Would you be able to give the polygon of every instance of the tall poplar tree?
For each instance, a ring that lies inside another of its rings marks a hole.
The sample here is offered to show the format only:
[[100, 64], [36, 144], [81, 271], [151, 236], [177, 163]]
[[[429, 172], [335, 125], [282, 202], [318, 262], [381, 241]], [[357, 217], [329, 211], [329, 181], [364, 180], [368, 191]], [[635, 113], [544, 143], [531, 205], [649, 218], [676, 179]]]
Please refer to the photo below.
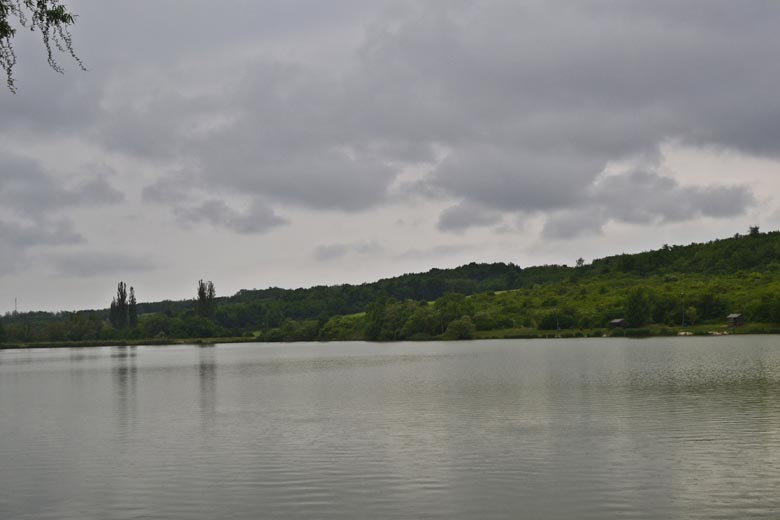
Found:
[[198, 281], [197, 290], [197, 297], [195, 301], [195, 311], [198, 316], [203, 317], [210, 318], [214, 316], [216, 309], [216, 294], [214, 285], [212, 281], [204, 282], [202, 279]]
[[202, 279], [198, 281], [197, 288], [197, 295], [195, 303], [195, 311], [198, 316], [206, 316], [206, 311], [207, 287]]
[[120, 329], [127, 327], [129, 319], [129, 311], [127, 287], [124, 282], [120, 281], [117, 287], [117, 295], [112, 301], [110, 311], [109, 319], [111, 323], [115, 328]]
[[216, 296], [215, 287], [212, 281], [208, 281], [207, 286], [206, 303], [207, 317], [211, 318], [214, 317], [216, 310]]
[[116, 327], [118, 322], [116, 297], [113, 297], [110, 305], [109, 316], [109, 321], [112, 326]]
[[137, 313], [137, 303], [135, 295], [134, 288], [130, 287], [129, 297], [128, 304], [128, 323], [131, 328], [137, 327], [138, 314]]

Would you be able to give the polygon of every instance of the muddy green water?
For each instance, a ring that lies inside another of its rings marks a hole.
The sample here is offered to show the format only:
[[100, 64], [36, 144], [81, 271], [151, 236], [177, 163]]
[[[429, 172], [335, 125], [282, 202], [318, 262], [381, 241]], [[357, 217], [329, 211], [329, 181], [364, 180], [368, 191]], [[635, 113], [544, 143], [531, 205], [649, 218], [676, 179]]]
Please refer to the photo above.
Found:
[[733, 337], [632, 340], [528, 340], [422, 343], [239, 344], [210, 346], [120, 347], [0, 352], [0, 519], [45, 519], [464, 518], [608, 519], [613, 518], [780, 518], [780, 336]]

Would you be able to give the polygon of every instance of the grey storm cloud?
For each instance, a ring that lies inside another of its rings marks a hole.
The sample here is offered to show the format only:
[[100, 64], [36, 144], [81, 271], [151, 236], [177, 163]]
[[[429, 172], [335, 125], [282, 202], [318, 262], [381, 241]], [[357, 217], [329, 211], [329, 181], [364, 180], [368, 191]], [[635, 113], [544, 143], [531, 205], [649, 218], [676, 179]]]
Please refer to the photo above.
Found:
[[428, 248], [411, 248], [395, 256], [399, 260], [433, 260], [460, 255], [473, 251], [478, 250], [478, 246], [466, 244], [450, 244], [448, 245], [441, 245]]
[[[780, 71], [774, 64], [780, 51], [780, 5], [766, 0], [739, 4], [728, 0], [528, 2], [355, 2], [251, 3], [216, 13], [207, 2], [190, 1], [185, 8], [157, 3], [150, 17], [148, 3], [119, 6], [127, 27], [145, 26], [144, 39], [126, 29], [108, 32], [103, 6], [84, 4], [81, 22], [101, 27], [88, 35], [95, 70], [92, 82], [74, 81], [60, 94], [45, 82], [35, 88], [42, 107], [29, 106], [25, 125], [53, 133], [77, 131], [107, 149], [182, 172], [174, 184], [161, 179], [143, 189], [145, 202], [178, 201], [193, 189], [254, 198], [319, 210], [364, 211], [387, 203], [394, 182], [405, 167], [424, 164], [433, 172], [418, 187], [417, 193], [445, 195], [460, 203], [442, 213], [439, 228], [454, 231], [498, 221], [497, 214], [538, 213], [551, 217], [549, 228], [571, 229], [561, 216], [586, 211], [587, 204], [613, 208], [598, 218], [581, 219], [584, 230], [597, 229], [604, 218], [633, 222], [672, 221], [703, 216], [731, 216], [744, 209], [751, 198], [747, 187], [722, 187], [733, 179], [712, 179], [713, 184], [670, 190], [680, 200], [620, 209], [619, 186], [596, 188], [604, 168], [612, 162], [656, 153], [667, 142], [723, 148], [758, 156], [780, 158], [780, 99], [776, 94]], [[245, 214], [214, 201], [197, 208], [172, 205], [180, 219], [202, 220], [243, 233], [261, 232], [281, 223], [270, 209], [256, 208]], [[2, 99], [0, 109], [18, 114], [0, 123], [0, 129], [19, 128], [19, 109]], [[313, 48], [325, 49], [333, 41], [334, 57], [325, 63], [306, 55]], [[48, 130], [34, 123], [49, 110], [58, 114]], [[136, 54], [115, 52], [132, 44], [148, 51]], [[199, 29], [211, 36], [203, 42], [191, 41]], [[624, 181], [642, 183], [642, 178], [628, 175]], [[639, 188], [663, 192], [663, 186]]]
[[75, 230], [72, 222], [67, 219], [54, 220], [50, 219], [41, 219], [25, 224], [20, 224], [16, 222], [5, 221], [0, 217], [0, 276], [13, 272], [22, 267], [29, 266], [30, 258], [30, 250], [37, 247], [64, 246], [79, 244], [85, 241], [83, 236]]
[[215, 226], [225, 227], [241, 234], [256, 234], [263, 233], [287, 223], [285, 219], [279, 216], [270, 208], [258, 201], [253, 202], [246, 212], [237, 211], [222, 200], [216, 199], [210, 199], [197, 206], [176, 208], [177, 217], [187, 224], [201, 222], [205, 222]]
[[593, 190], [594, 202], [601, 203], [604, 208], [604, 214], [621, 221], [645, 224], [658, 220], [669, 221], [682, 221], [701, 216], [710, 217], [731, 217], [743, 213], [748, 206], [755, 202], [752, 194], [745, 186], [680, 186], [674, 179], [653, 173], [641, 171], [636, 171], [620, 175], [610, 176], [600, 180]]
[[116, 203], [124, 200], [124, 195], [112, 187], [104, 177], [94, 177], [79, 181], [72, 185], [67, 185], [62, 179], [44, 171], [35, 160], [0, 153], [0, 202], [5, 209], [10, 209], [29, 218], [37, 219], [63, 208], [86, 205], [100, 205]]
[[167, 204], [176, 201], [180, 201], [182, 197], [176, 181], [170, 182], [164, 179], [160, 179], [148, 185], [143, 188], [141, 193], [143, 201], [148, 202], [162, 204]]
[[349, 255], [366, 255], [382, 253], [384, 249], [380, 244], [373, 242], [355, 242], [353, 243], [344, 243], [324, 244], [316, 247], [313, 254], [314, 258], [319, 261], [330, 261], [337, 260]]
[[543, 234], [546, 238], [559, 239], [572, 239], [586, 235], [592, 235], [601, 233], [602, 228], [609, 219], [603, 212], [601, 208], [596, 206], [584, 209], [568, 210], [553, 213], [545, 222], [543, 230]]
[[82, 176], [74, 182], [65, 180], [44, 170], [35, 160], [0, 152], [0, 265], [0, 274], [11, 272], [21, 265], [28, 263], [31, 253], [35, 248], [65, 246], [84, 243], [85, 239], [68, 216], [62, 215], [63, 211], [71, 208], [100, 206], [124, 201], [124, 195], [112, 187], [105, 178], [90, 171], [86, 177]]
[[3, 249], [14, 251], [23, 251], [29, 248], [39, 246], [50, 246], [69, 245], [81, 243], [84, 239], [74, 228], [72, 222], [66, 219], [61, 220], [37, 222], [25, 225], [0, 220], [0, 243]]
[[123, 275], [151, 270], [155, 267], [149, 259], [125, 255], [90, 251], [79, 252], [57, 255], [53, 257], [55, 270], [61, 275], [82, 278], [106, 275]]
[[534, 211], [566, 207], [576, 203], [581, 193], [605, 166], [605, 161], [598, 162], [587, 156], [572, 156], [565, 152], [547, 154], [518, 149], [506, 149], [488, 144], [481, 146], [468, 146], [449, 155], [438, 167], [430, 182], [457, 196], [473, 203], [504, 210]]
[[581, 207], [553, 213], [546, 222], [543, 231], [545, 237], [568, 239], [579, 235], [599, 233], [605, 223], [612, 221], [640, 224], [653, 224], [661, 222], [680, 222], [700, 217], [723, 218], [742, 214], [756, 202], [750, 190], [743, 186], [682, 186], [672, 178], [648, 171], [633, 171], [615, 175], [603, 176], [582, 195]]
[[[737, 6], [731, 2], [623, 2], [607, 7], [601, 2], [496, 2], [474, 5], [434, 2], [378, 16], [366, 31], [354, 59], [336, 63], [328, 70], [308, 64], [256, 58], [245, 63], [233, 82], [225, 78], [217, 90], [184, 95], [175, 84], [139, 105], [131, 95], [114, 103], [104, 126], [107, 145], [129, 153], [185, 157], [194, 163], [192, 182], [205, 186], [217, 183], [223, 188], [317, 209], [361, 210], [385, 203], [389, 186], [403, 165], [422, 162], [436, 165], [428, 184], [466, 202], [503, 212], [561, 211], [578, 207], [581, 193], [589, 189], [609, 162], [652, 152], [668, 140], [719, 146], [754, 154], [778, 156], [780, 146], [774, 138], [780, 128], [780, 104], [775, 93], [780, 74], [772, 64], [780, 48], [775, 29], [780, 7], [766, 1]], [[677, 206], [644, 207], [661, 219], [675, 220]], [[454, 230], [455, 209], [442, 216], [442, 227]], [[445, 160], [435, 163], [436, 147], [447, 150]], [[170, 73], [171, 78], [186, 81], [188, 72]]]
[[444, 231], [453, 231], [457, 232], [462, 231], [470, 227], [485, 226], [493, 225], [499, 223], [501, 219], [501, 213], [497, 211], [469, 202], [461, 202], [443, 211], [440, 216], [438, 223], [438, 228]]

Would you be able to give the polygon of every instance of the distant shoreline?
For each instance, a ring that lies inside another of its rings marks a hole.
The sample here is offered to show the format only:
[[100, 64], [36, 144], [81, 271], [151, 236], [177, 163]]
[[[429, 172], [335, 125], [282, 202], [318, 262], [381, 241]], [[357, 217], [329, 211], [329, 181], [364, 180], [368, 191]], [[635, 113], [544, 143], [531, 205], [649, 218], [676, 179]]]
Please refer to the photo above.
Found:
[[[491, 331], [485, 331], [473, 338], [460, 340], [437, 338], [410, 340], [398, 340], [408, 342], [421, 342], [492, 340], [523, 339], [575, 339], [579, 338], [600, 339], [620, 338], [639, 339], [663, 337], [713, 337], [753, 335], [780, 335], [780, 328], [761, 324], [757, 324], [751, 327], [745, 327], [741, 330], [725, 333], [709, 330], [690, 330], [683, 334], [676, 330], [668, 331], [673, 333], [661, 333], [657, 330], [649, 329], [636, 329], [634, 334], [629, 328], [621, 334], [589, 335], [587, 331], [579, 331], [563, 330], [558, 333], [547, 331], [499, 335], [490, 335]], [[0, 343], [0, 350], [24, 350], [70, 348], [146, 346], [200, 345], [249, 343], [283, 344], [304, 343], [361, 342], [378, 343], [391, 343], [395, 341], [371, 341], [364, 339], [349, 339], [310, 341], [265, 341], [261, 338], [253, 337], [220, 337], [216, 338], [197, 338], [177, 339], [165, 338], [129, 340], [101, 340], [21, 343]]]
[[226, 343], [253, 343], [260, 342], [257, 338], [237, 337], [215, 338], [165, 339], [129, 340], [104, 340], [49, 342], [19, 343], [8, 343], [0, 344], [0, 350], [6, 350], [15, 349], [19, 350], [34, 349], [57, 348], [80, 348], [103, 347], [130, 346], [161, 346], [203, 344]]

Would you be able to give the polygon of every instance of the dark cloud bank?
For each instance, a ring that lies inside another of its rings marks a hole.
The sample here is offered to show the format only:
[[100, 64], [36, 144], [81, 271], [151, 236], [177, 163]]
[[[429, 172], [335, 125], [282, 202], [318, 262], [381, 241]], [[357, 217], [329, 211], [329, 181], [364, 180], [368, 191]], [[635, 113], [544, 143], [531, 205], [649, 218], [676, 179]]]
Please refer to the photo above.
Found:
[[[773, 64], [780, 49], [776, 31], [780, 8], [772, 2], [707, 2], [559, 2], [496, 2], [468, 5], [441, 2], [381, 12], [368, 27], [354, 58], [325, 67], [260, 57], [246, 61], [233, 77], [224, 77], [215, 91], [184, 95], [177, 84], [147, 96], [145, 104], [119, 100], [94, 122], [104, 146], [131, 154], [189, 162], [185, 191], [218, 185], [225, 195], [243, 194], [280, 204], [353, 212], [386, 203], [389, 186], [403, 166], [424, 164], [432, 172], [423, 183], [461, 202], [441, 214], [440, 228], [449, 231], [495, 224], [503, 214], [548, 214], [547, 232], [555, 237], [597, 230], [607, 221], [635, 222], [676, 221], [702, 216], [721, 217], [743, 213], [753, 200], [748, 187], [734, 185], [735, 179], [712, 179], [712, 186], [681, 186], [657, 169], [657, 160], [644, 160], [641, 172], [627, 171], [603, 180], [600, 175], [611, 162], [656, 156], [663, 142], [722, 147], [750, 154], [777, 157], [780, 131], [780, 103], [775, 93], [780, 76]], [[179, 217], [204, 220], [240, 232], [262, 232], [285, 222], [268, 208], [237, 215], [213, 199], [198, 211], [178, 210]], [[195, 72], [185, 70], [178, 75], [183, 82]]]
[[[155, 165], [160, 174], [143, 189], [144, 203], [168, 205], [183, 224], [206, 223], [243, 234], [263, 233], [287, 223], [285, 207], [353, 213], [385, 205], [400, 171], [411, 166], [428, 172], [416, 186], [423, 199], [431, 193], [453, 202], [439, 217], [439, 229], [450, 232], [499, 224], [504, 217], [543, 216], [545, 236], [562, 238], [597, 232], [609, 221], [644, 224], [741, 215], [754, 201], [753, 193], [736, 178], [712, 178], [710, 185], [682, 185], [660, 167], [659, 150], [666, 143], [718, 148], [771, 158], [780, 157], [780, 69], [774, 65], [780, 52], [780, 4], [768, 1], [636, 1], [616, 2], [529, 2], [327, 3], [252, 3], [204, 17], [214, 6], [200, 0], [173, 7], [129, 4], [121, 7], [128, 27], [140, 27], [153, 18], [143, 39], [122, 29], [111, 35], [101, 28], [85, 40], [105, 38], [90, 51], [96, 71], [63, 84], [26, 78], [20, 96], [0, 98], [0, 132], [33, 132], [43, 136], [78, 135], [104, 150]], [[68, 207], [114, 203], [123, 197], [101, 176], [66, 186], [29, 160], [0, 154], [0, 201], [16, 220], [0, 220], [0, 241], [23, 249], [38, 244], [79, 241], [79, 234], [59, 213]], [[326, 64], [302, 52], [271, 52], [266, 49], [294, 47], [305, 40], [310, 48], [333, 46], [346, 49]], [[371, 244], [345, 243], [318, 248], [314, 257], [324, 261], [360, 251]], [[85, 4], [82, 23], [100, 25], [105, 9]], [[350, 30], [360, 35], [354, 42], [324, 37]], [[201, 30], [211, 35], [205, 44], [189, 41]], [[606, 167], [624, 162], [632, 166], [604, 175]], [[153, 51], [134, 54], [131, 42]], [[251, 20], [266, 20], [261, 31]]]
[[90, 171], [73, 179], [64, 180], [46, 171], [35, 161], [0, 151], [0, 274], [11, 272], [28, 263], [30, 250], [42, 247], [82, 244], [85, 239], [75, 228], [71, 218], [61, 215], [66, 209], [84, 206], [104, 206], [123, 201], [124, 195], [112, 187], [105, 177]]

